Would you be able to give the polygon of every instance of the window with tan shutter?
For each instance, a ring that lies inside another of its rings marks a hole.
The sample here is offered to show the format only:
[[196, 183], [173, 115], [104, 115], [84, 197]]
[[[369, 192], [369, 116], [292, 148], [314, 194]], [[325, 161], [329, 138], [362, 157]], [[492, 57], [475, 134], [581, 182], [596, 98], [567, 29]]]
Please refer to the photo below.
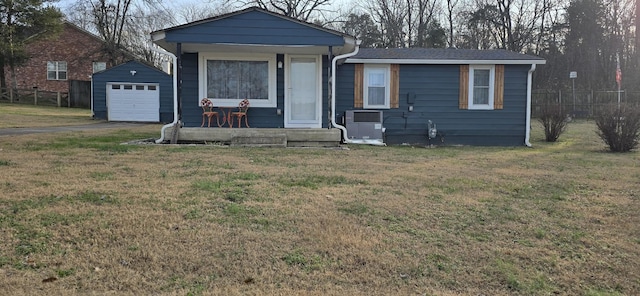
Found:
[[460, 82], [459, 105], [459, 109], [480, 110], [494, 110], [503, 109], [504, 85], [504, 65], [460, 65]]
[[355, 64], [354, 73], [354, 107], [368, 109], [386, 109], [399, 107], [399, 65], [395, 64]]

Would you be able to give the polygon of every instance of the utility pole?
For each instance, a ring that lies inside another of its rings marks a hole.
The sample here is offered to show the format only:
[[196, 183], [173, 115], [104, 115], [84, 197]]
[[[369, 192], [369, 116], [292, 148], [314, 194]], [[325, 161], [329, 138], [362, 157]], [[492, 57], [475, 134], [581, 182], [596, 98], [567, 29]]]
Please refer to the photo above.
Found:
[[572, 80], [572, 84], [573, 102], [573, 108], [572, 113], [575, 114], [576, 110], [576, 101], [575, 84], [575, 80], [577, 77], [577, 72], [575, 71], [571, 71], [570, 74], [570, 79]]
[[640, 33], [638, 29], [639, 27], [640, 29], [640, 0], [636, 0], [636, 6], [635, 23], [636, 31], [635, 29], [636, 37], [636, 55], [638, 56], [640, 53]]
[[621, 98], [621, 83], [622, 75], [620, 65], [620, 60], [619, 55], [620, 54], [616, 53], [616, 81], [618, 88], [618, 108], [620, 108]]

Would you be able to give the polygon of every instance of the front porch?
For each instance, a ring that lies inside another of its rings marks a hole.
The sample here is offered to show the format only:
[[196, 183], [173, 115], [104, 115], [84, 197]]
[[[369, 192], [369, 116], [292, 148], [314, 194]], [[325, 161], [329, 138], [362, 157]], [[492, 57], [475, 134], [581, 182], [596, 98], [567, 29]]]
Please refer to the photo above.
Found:
[[201, 142], [214, 143], [218, 143], [222, 145], [258, 147], [336, 147], [340, 145], [341, 141], [341, 133], [339, 129], [295, 129], [273, 128], [224, 128], [183, 127], [176, 130], [169, 128], [164, 131], [164, 139], [169, 139], [173, 142], [182, 143], [196, 143]]

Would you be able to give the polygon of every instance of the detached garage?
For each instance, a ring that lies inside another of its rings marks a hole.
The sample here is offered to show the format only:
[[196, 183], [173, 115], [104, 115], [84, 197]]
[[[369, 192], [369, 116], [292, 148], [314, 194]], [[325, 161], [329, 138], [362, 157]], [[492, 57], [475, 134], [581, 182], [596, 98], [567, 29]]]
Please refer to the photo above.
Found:
[[173, 85], [171, 76], [155, 68], [136, 61], [131, 61], [112, 68], [93, 74], [92, 83], [92, 110], [95, 118], [111, 121], [144, 122], [173, 122]]

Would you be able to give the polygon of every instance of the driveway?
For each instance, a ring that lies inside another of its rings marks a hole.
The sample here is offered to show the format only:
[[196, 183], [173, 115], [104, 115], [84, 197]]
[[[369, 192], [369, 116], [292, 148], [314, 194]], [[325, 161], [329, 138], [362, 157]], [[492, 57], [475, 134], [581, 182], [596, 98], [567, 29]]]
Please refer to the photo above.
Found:
[[138, 126], [144, 124], [150, 124], [148, 123], [142, 123], [120, 122], [103, 122], [99, 123], [89, 124], [84, 125], [66, 126], [42, 127], [9, 128], [0, 128], [0, 137], [5, 136], [18, 135], [22, 135], [40, 133], [69, 132], [67, 131], [81, 131], [99, 129], [120, 128], [124, 128]]

